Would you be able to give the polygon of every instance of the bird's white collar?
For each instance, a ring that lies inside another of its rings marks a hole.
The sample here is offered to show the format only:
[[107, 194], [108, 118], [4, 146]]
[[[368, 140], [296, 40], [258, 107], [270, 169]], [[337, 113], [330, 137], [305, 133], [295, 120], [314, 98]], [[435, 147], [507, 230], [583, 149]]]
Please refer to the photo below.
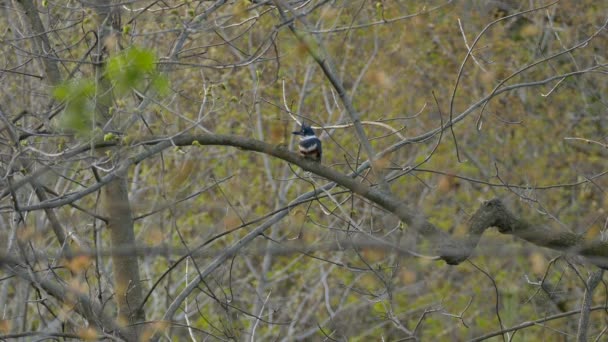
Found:
[[302, 136], [300, 137], [300, 141], [304, 141], [309, 140], [316, 138], [317, 138], [316, 135], [309, 135], [307, 136]]

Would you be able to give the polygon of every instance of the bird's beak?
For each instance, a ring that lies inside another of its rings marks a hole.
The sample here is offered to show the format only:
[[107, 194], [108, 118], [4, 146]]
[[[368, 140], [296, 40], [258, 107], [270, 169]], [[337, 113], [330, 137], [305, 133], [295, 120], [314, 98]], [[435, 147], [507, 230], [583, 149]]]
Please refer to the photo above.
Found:
[[300, 131], [294, 131], [296, 132], [292, 132], [292, 134], [297, 135], [302, 135], [302, 132]]

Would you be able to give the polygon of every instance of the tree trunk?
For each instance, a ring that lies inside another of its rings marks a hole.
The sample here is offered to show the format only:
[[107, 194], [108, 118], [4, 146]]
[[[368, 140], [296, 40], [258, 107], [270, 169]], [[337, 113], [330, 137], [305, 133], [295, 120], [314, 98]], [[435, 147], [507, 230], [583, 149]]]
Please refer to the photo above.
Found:
[[[118, 307], [118, 319], [120, 325], [132, 325], [145, 320], [145, 313], [140, 306], [142, 302], [142, 285], [140, 281], [138, 259], [136, 255], [126, 255], [113, 252], [112, 257], [116, 300]], [[104, 189], [106, 210], [108, 217], [108, 228], [110, 233], [113, 250], [119, 249], [124, 250], [135, 246], [135, 235], [131, 207], [129, 201], [126, 175], [122, 175], [108, 184]], [[130, 331], [131, 337], [136, 338], [140, 331], [136, 325]]]
[[[142, 327], [139, 323], [145, 320], [145, 312], [141, 307], [143, 296], [142, 286], [139, 275], [139, 262], [136, 254], [126, 255], [120, 251], [135, 249], [135, 239], [133, 217], [128, 195], [128, 175], [125, 171], [104, 187], [105, 208], [108, 219], [107, 225], [111, 238], [114, 287], [118, 312], [119, 325], [127, 327], [126, 332], [128, 341], [135, 341], [139, 340]], [[113, 6], [112, 0], [98, 0], [95, 9], [99, 16], [100, 23], [99, 32], [99, 41], [102, 45], [98, 46], [98, 61], [102, 62], [107, 55], [109, 47], [102, 44], [114, 34], [116, 39], [121, 38], [115, 33], [120, 31], [120, 6]], [[112, 105], [113, 97], [111, 84], [104, 76], [103, 63], [97, 63], [97, 111], [98, 117], [94, 122], [116, 132], [119, 128], [117, 124], [108, 123], [112, 116], [109, 109]], [[121, 155], [118, 151], [121, 147], [116, 145], [111, 152], [117, 158]], [[118, 164], [119, 160], [114, 160]]]

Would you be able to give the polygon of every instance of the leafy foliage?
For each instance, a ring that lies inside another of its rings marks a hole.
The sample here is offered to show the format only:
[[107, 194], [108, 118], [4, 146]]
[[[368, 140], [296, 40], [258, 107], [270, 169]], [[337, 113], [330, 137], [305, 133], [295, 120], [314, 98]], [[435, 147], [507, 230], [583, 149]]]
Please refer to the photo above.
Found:
[[56, 87], [53, 93], [54, 97], [58, 100], [66, 103], [64, 113], [62, 116], [61, 126], [69, 130], [75, 131], [79, 133], [83, 133], [89, 131], [91, 127], [94, 108], [95, 83], [91, 80], [85, 79], [81, 79], [73, 81], [68, 81]]
[[157, 73], [156, 66], [157, 59], [153, 51], [135, 46], [133, 46], [112, 57], [108, 60], [105, 72], [119, 93], [123, 93], [132, 88], [141, 88], [148, 77], [150, 77], [152, 86], [158, 91], [164, 94], [168, 89], [168, 84], [166, 78]]
[[[152, 51], [134, 46], [110, 58], [105, 65], [105, 75], [111, 82], [117, 94], [125, 94], [130, 89], [144, 87], [148, 80], [152, 88], [162, 94], [168, 92], [168, 79], [156, 71], [156, 57]], [[55, 87], [53, 94], [56, 99], [66, 103], [60, 127], [82, 134], [88, 135], [92, 129], [92, 124], [97, 100], [95, 96], [102, 96], [97, 88], [94, 77], [69, 80]], [[105, 135], [104, 140], [109, 137]]]

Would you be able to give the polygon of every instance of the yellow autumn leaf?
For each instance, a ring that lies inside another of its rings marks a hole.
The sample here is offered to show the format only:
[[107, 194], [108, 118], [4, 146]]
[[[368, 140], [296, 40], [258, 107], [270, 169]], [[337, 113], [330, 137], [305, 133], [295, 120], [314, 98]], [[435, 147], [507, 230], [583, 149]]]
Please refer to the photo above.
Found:
[[90, 266], [91, 262], [91, 258], [88, 256], [83, 255], [79, 255], [70, 259], [66, 262], [66, 267], [71, 271], [75, 273], [80, 273], [86, 271], [86, 269]]
[[154, 227], [147, 230], [145, 236], [145, 240], [147, 244], [152, 245], [156, 245], [162, 243], [164, 240], [164, 234], [160, 228], [161, 227]]
[[285, 125], [278, 121], [275, 120], [270, 123], [270, 129], [269, 142], [272, 144], [278, 144], [284, 142], [285, 132]]
[[379, 248], [364, 248], [361, 253], [368, 263], [373, 263], [378, 262], [385, 258], [385, 251]]
[[1, 320], [0, 321], [0, 332], [6, 334], [10, 332], [11, 328], [11, 322], [12, 321], [3, 319]]
[[399, 272], [399, 276], [402, 282], [406, 285], [412, 284], [416, 282], [417, 278], [417, 273], [409, 270], [403, 269]]
[[233, 211], [229, 211], [225, 216], [223, 220], [224, 227], [227, 231], [228, 230], [232, 229], [238, 226], [242, 223], [239, 217]]
[[77, 335], [83, 340], [88, 341], [97, 340], [99, 336], [97, 332], [94, 328], [90, 327], [82, 327], [77, 330]]
[[540, 253], [536, 252], [529, 255], [528, 259], [530, 263], [532, 271], [537, 275], [539, 276], [543, 275], [546, 271], [547, 266], [547, 262], [545, 256]]

